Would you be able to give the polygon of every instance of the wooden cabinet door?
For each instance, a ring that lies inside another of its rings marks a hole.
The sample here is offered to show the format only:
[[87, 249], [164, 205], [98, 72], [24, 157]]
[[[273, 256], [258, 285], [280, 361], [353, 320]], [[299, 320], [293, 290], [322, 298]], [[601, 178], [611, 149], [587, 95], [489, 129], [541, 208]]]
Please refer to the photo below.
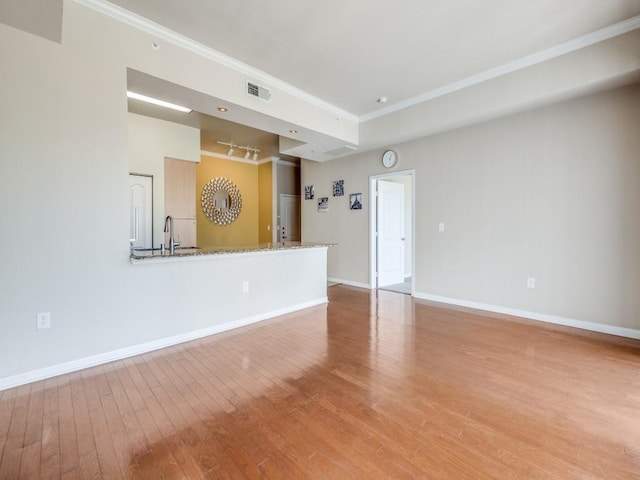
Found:
[[[175, 240], [180, 242], [181, 246], [196, 246], [196, 197], [195, 193], [196, 163], [187, 161], [165, 158], [165, 167], [164, 171], [165, 181], [165, 217], [170, 214], [174, 220], [174, 234]], [[164, 239], [168, 242], [168, 236]]]

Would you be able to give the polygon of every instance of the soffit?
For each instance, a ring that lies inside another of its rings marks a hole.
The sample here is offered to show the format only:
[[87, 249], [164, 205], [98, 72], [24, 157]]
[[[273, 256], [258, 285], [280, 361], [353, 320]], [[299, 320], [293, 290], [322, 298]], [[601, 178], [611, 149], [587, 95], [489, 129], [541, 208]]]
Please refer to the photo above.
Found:
[[60, 43], [62, 32], [63, 0], [4, 0], [0, 2], [0, 22], [15, 28], [20, 29], [47, 39]]

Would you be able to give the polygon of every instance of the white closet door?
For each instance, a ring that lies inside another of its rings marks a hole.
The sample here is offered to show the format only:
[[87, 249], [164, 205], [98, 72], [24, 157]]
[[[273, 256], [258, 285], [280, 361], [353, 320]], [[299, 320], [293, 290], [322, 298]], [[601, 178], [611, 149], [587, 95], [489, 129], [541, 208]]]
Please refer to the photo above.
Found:
[[404, 282], [405, 231], [404, 224], [404, 184], [380, 180], [378, 184], [378, 217], [377, 221], [378, 233], [378, 287], [396, 284]]
[[129, 174], [130, 192], [130, 211], [131, 215], [130, 228], [130, 239], [132, 239], [134, 248], [152, 248], [153, 236], [152, 228], [153, 210], [153, 182], [152, 177], [133, 174]]
[[286, 242], [295, 241], [300, 241], [301, 237], [300, 230], [300, 196], [294, 195], [280, 194], [280, 219], [281, 225], [282, 241]]

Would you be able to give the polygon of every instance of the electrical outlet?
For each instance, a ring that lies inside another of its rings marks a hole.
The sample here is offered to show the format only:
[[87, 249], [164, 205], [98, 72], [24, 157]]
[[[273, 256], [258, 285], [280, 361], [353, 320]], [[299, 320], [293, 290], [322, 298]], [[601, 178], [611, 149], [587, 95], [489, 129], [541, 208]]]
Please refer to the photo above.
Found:
[[528, 277], [527, 280], [527, 288], [536, 288], [535, 280], [536, 279], [532, 277]]
[[444, 232], [445, 230], [445, 224], [443, 223], [439, 223], [438, 226], [438, 231], [440, 232]]
[[249, 283], [248, 281], [244, 281], [242, 284], [242, 290], [245, 294], [249, 292]]
[[46, 329], [51, 327], [51, 319], [50, 312], [41, 312], [36, 314], [37, 320], [37, 329]]

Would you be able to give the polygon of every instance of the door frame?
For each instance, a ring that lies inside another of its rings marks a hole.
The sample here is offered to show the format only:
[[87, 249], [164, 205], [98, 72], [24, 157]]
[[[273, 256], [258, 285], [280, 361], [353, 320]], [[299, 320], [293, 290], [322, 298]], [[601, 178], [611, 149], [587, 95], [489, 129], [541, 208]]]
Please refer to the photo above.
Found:
[[415, 296], [415, 282], [416, 278], [415, 257], [415, 225], [416, 213], [415, 190], [416, 179], [415, 178], [415, 169], [398, 171], [369, 176], [369, 210], [370, 214], [369, 223], [369, 250], [370, 254], [369, 267], [369, 284], [371, 289], [378, 289], [378, 278], [377, 273], [378, 269], [377, 240], [377, 223], [378, 213], [377, 190], [378, 180], [383, 180], [395, 177], [406, 176], [411, 176], [411, 216], [410, 220], [411, 228], [411, 268], [412, 272], [411, 295]]

